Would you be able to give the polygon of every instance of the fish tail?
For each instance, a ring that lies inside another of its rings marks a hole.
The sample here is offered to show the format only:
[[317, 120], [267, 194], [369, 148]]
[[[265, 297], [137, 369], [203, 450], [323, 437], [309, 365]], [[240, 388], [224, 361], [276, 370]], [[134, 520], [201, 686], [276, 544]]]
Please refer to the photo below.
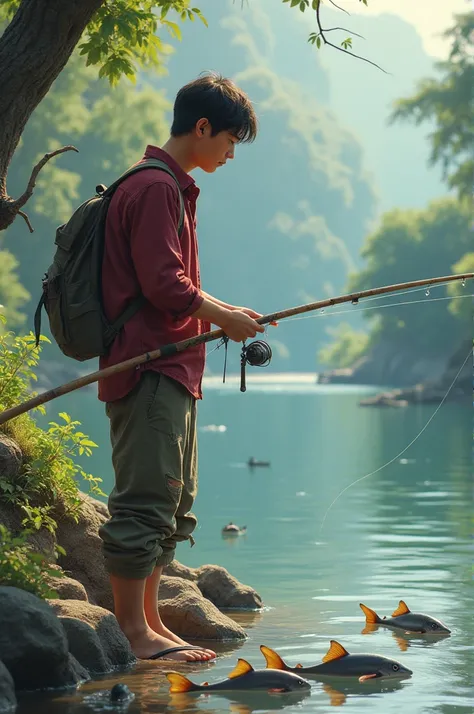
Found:
[[171, 685], [170, 688], [170, 693], [181, 693], [185, 692], [194, 691], [198, 688], [196, 686], [193, 682], [183, 675], [176, 672], [167, 672], [166, 676]]
[[288, 666], [277, 652], [270, 648], [261, 644], [260, 649], [262, 653], [265, 658], [267, 668], [274, 669], [283, 670], [287, 670], [290, 668]]
[[381, 622], [380, 618], [375, 611], [361, 603], [360, 602], [360, 607], [364, 613], [366, 617], [366, 623], [369, 624], [375, 624]]

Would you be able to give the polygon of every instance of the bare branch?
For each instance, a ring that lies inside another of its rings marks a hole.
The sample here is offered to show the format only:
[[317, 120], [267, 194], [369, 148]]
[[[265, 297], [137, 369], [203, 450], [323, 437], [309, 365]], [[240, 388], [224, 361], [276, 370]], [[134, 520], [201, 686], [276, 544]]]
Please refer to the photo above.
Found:
[[343, 27], [336, 27], [332, 28], [322, 29], [322, 32], [325, 33], [334, 31], [338, 30], [340, 31], [349, 32], [350, 34], [358, 37], [365, 40], [366, 38], [359, 34], [353, 31]]
[[20, 210], [19, 209], [18, 213], [25, 221], [31, 233], [35, 232], [28, 217], [27, 214]]
[[[316, 36], [321, 38], [324, 44], [353, 57], [361, 60], [377, 68], [386, 74], [390, 74], [387, 71], [374, 62], [368, 59], [358, 55], [348, 50], [338, 46], [328, 41], [324, 33], [329, 31], [322, 28], [320, 16], [320, 10], [321, 2], [316, 3], [316, 16], [319, 34]], [[334, 2], [330, 0], [331, 4], [335, 5], [337, 7]]]
[[350, 16], [350, 13], [345, 9], [336, 4], [333, 0], [329, 0], [330, 4], [331, 4], [338, 9], [346, 14]]
[[63, 153], [72, 150], [78, 153], [78, 149], [72, 145], [68, 145], [44, 155], [43, 157], [34, 167], [25, 192], [20, 197], [14, 201], [12, 208], [15, 209], [19, 209], [28, 201], [32, 194], [36, 183], [37, 176], [46, 163], [55, 156]]

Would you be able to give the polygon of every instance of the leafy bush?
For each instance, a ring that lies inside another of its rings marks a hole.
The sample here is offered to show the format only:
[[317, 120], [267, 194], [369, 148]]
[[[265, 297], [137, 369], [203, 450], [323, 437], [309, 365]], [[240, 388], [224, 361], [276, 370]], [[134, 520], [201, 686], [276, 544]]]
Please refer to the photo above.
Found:
[[[25, 515], [23, 524], [26, 528], [38, 530], [44, 527], [54, 534], [57, 524], [54, 517], [55, 505], [60, 500], [70, 516], [76, 519], [80, 505], [77, 477], [88, 483], [90, 492], [100, 495], [104, 495], [99, 486], [101, 480], [86, 472], [75, 461], [75, 457], [91, 454], [96, 445], [87, 435], [77, 429], [80, 421], [73, 421], [66, 412], [59, 413], [61, 422], [50, 422], [48, 430], [41, 429], [29, 413], [21, 415], [1, 426], [0, 431], [17, 442], [23, 454], [23, 463], [19, 475], [11, 480], [0, 474], [0, 500], [11, 503], [21, 508]], [[37, 380], [34, 370], [39, 360], [41, 344], [37, 348], [32, 334], [20, 338], [10, 331], [0, 335], [0, 412], [32, 396], [31, 382]], [[38, 406], [38, 412], [45, 414], [44, 406]], [[47, 338], [41, 337], [41, 343], [47, 342]]]
[[62, 572], [51, 569], [44, 555], [33, 551], [31, 545], [26, 542], [30, 531], [26, 530], [20, 535], [15, 537], [0, 523], [0, 585], [17, 587], [43, 598], [52, 598], [57, 597], [57, 593], [49, 588], [44, 581], [44, 575], [63, 576]]

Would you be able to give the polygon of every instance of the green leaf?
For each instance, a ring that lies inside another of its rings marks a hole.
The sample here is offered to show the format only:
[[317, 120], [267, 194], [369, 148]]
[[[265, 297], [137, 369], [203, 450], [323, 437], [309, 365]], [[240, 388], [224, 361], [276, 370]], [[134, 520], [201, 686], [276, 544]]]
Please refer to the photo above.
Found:
[[171, 35], [175, 37], [179, 40], [183, 39], [182, 38], [180, 27], [175, 23], [168, 20], [165, 20], [163, 24], [165, 24]]

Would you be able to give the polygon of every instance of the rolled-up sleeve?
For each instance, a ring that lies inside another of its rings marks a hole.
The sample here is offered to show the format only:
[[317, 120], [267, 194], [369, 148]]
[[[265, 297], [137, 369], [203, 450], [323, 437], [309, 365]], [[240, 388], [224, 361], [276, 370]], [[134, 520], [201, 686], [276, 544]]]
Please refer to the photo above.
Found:
[[203, 301], [200, 291], [186, 274], [178, 228], [180, 207], [178, 189], [164, 182], [155, 182], [140, 191], [128, 207], [128, 216], [130, 223], [130, 246], [132, 259], [140, 286], [144, 295], [157, 309], [169, 312], [176, 319], [182, 319], [194, 313], [199, 308]]

